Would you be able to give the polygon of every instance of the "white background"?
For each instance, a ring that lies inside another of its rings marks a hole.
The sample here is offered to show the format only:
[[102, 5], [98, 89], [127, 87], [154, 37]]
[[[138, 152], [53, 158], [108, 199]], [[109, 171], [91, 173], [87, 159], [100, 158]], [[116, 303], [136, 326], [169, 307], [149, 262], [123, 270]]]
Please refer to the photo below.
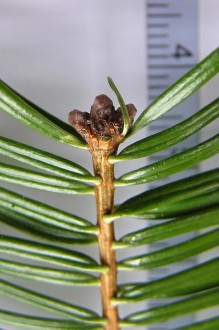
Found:
[[[67, 122], [68, 112], [74, 108], [88, 112], [95, 96], [101, 93], [106, 93], [115, 100], [106, 80], [107, 75], [111, 75], [119, 87], [127, 103], [133, 102], [138, 109], [143, 109], [147, 106], [146, 83], [145, 22], [145, 0], [121, 0], [72, 0], [0, 0], [0, 76], [3, 80], [35, 103]], [[16, 122], [5, 114], [1, 114], [0, 129], [3, 135], [63, 156], [79, 162], [90, 169], [92, 165], [89, 157], [84, 151], [76, 150], [41, 137]], [[202, 59], [219, 45], [218, 20], [219, 2], [215, 0], [199, 0], [199, 58]], [[79, 197], [65, 197], [37, 192], [32, 195], [49, 203], [53, 203], [74, 213], [78, 213], [94, 222], [94, 217], [89, 215], [94, 211], [94, 204], [89, 196], [85, 198], [83, 204], [79, 203]], [[201, 90], [200, 97], [201, 106], [218, 96], [219, 77], [216, 77]], [[89, 295], [84, 299], [87, 306], [100, 308], [97, 296], [91, 289]], [[215, 123], [203, 132], [202, 139], [219, 130]], [[0, 296], [0, 304], [6, 309], [10, 307], [12, 302]], [[214, 157], [214, 162], [208, 161], [203, 164], [203, 168], [209, 168], [219, 159]], [[73, 294], [79, 304], [83, 300], [76, 288]], [[129, 195], [129, 191], [123, 191], [121, 199]], [[71, 300], [72, 296], [67, 291], [66, 299]], [[16, 327], [3, 327], [8, 330], [16, 329]], [[23, 311], [23, 307], [17, 306], [18, 310]], [[141, 132], [138, 136], [143, 136], [146, 132]], [[45, 286], [44, 290], [50, 293], [49, 289]], [[24, 193], [29, 194], [29, 191], [24, 189]], [[61, 295], [59, 291], [53, 294]], [[133, 225], [129, 224], [131, 229]], [[2, 229], [7, 232], [6, 228]]]

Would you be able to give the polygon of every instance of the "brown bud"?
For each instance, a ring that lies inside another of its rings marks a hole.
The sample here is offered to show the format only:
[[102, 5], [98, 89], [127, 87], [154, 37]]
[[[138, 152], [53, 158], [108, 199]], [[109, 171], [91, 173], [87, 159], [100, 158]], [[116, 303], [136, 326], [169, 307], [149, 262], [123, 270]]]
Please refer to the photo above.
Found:
[[91, 115], [92, 117], [93, 113], [94, 112], [98, 112], [100, 110], [109, 108], [113, 108], [113, 103], [111, 99], [106, 95], [104, 94], [100, 94], [102, 95], [98, 95], [94, 100], [94, 102], [91, 108], [90, 116]]
[[80, 111], [75, 109], [76, 110], [73, 110], [69, 113], [68, 118], [69, 123], [77, 130], [80, 135], [86, 139], [90, 122], [90, 117], [89, 113]]
[[[137, 111], [136, 107], [132, 104], [127, 104], [126, 106], [129, 116], [129, 128], [130, 128], [134, 120], [135, 114], [136, 116]], [[123, 119], [122, 110], [120, 106], [115, 113], [119, 113], [121, 117], [122, 124], [123, 125]], [[120, 133], [122, 133], [122, 130], [121, 131]], [[123, 129], [123, 127], [122, 125], [122, 129]]]
[[111, 125], [115, 111], [113, 104], [113, 103], [109, 97], [103, 94], [96, 97], [93, 104], [91, 108], [90, 116], [91, 120], [91, 129], [98, 135], [102, 137], [106, 137], [111, 135]]
[[136, 107], [132, 104], [127, 104], [126, 106], [129, 116], [129, 126], [130, 128], [134, 120], [135, 116], [137, 112], [137, 111]]

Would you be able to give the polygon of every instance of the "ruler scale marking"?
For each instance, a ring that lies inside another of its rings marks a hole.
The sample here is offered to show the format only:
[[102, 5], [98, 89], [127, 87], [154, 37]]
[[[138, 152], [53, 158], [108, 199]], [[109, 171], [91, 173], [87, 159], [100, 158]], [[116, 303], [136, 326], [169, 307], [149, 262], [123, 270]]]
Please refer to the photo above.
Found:
[[[160, 95], [166, 89], [189, 70], [197, 64], [197, 12], [197, 0], [174, 1], [174, 0], [164, 1], [160, 0], [159, 2], [151, 1], [146, 1], [147, 13], [147, 44], [148, 98], [150, 102]], [[153, 135], [178, 123], [184, 120], [195, 113], [198, 109], [198, 102], [197, 95], [191, 97], [181, 105], [179, 109], [174, 110], [151, 123], [148, 127], [148, 134]], [[148, 280], [155, 280], [167, 275], [190, 267], [196, 263], [196, 258], [191, 258], [179, 263], [148, 272]], [[177, 153], [187, 149], [191, 146], [197, 144], [198, 139], [197, 135], [191, 137], [178, 145], [174, 146], [168, 150], [148, 157], [150, 163], [156, 162]], [[186, 325], [194, 321], [194, 314], [159, 325], [152, 325], [146, 328], [149, 330], [167, 330]], [[175, 174], [173, 177], [175, 180], [198, 173], [198, 166], [194, 166], [183, 173]], [[170, 241], [166, 240], [163, 242], [155, 243], [150, 246], [149, 252], [171, 245]], [[172, 177], [148, 184], [150, 188], [156, 188], [162, 183], [168, 183], [173, 181]], [[149, 304], [149, 308], [153, 308], [162, 305], [160, 300], [153, 299]], [[185, 35], [185, 26], [189, 26], [191, 31]], [[149, 222], [154, 226], [155, 222]]]

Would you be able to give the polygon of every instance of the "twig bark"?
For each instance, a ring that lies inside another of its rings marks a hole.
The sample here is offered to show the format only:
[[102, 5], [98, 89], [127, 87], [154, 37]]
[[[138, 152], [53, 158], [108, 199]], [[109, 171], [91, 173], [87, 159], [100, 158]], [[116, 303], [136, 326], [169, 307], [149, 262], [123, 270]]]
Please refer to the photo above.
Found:
[[108, 162], [108, 157], [105, 152], [100, 152], [100, 148], [97, 155], [93, 155], [94, 169], [95, 174], [101, 176], [102, 182], [96, 189], [97, 218], [100, 231], [98, 239], [101, 264], [109, 266], [109, 271], [105, 274], [101, 274], [100, 278], [101, 286], [101, 293], [103, 310], [103, 314], [107, 319], [107, 325], [105, 326], [105, 330], [119, 330], [118, 319], [118, 312], [117, 307], [111, 305], [111, 298], [115, 297], [117, 292], [117, 269], [115, 252], [112, 247], [112, 243], [114, 240], [114, 225], [104, 223], [103, 216], [112, 212], [114, 203], [114, 188], [113, 184], [114, 178], [114, 170], [113, 165]]

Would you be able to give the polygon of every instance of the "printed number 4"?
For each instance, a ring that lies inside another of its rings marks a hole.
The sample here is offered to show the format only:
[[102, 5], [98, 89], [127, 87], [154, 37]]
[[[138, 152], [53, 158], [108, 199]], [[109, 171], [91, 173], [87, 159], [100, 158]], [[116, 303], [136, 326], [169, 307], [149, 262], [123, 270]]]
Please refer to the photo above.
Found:
[[173, 55], [176, 58], [186, 57], [189, 56], [193, 56], [193, 54], [189, 49], [182, 45], [181, 44], [177, 44], [175, 48], [175, 51]]

